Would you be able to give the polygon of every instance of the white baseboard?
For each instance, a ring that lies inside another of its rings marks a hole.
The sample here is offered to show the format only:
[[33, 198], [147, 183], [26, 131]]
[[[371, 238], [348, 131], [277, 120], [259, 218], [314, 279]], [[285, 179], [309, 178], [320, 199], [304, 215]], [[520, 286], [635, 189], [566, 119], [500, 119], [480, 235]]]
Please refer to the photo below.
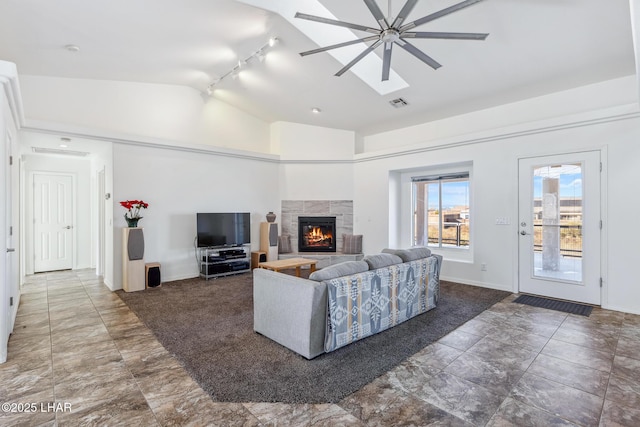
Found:
[[459, 278], [450, 277], [441, 275], [439, 280], [454, 282], [473, 286], [486, 288], [508, 292], [515, 293], [513, 289], [491, 283], [475, 281]]

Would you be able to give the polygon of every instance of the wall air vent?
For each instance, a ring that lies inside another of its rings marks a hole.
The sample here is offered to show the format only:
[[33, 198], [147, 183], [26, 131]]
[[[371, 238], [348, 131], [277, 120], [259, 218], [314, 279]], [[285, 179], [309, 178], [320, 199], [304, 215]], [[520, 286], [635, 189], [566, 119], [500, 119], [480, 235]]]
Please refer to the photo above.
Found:
[[397, 98], [395, 99], [388, 102], [395, 108], [400, 108], [404, 107], [408, 105], [408, 102], [402, 98]]
[[32, 151], [35, 153], [44, 154], [52, 154], [72, 156], [83, 157], [90, 155], [90, 153], [88, 152], [75, 151], [71, 150], [60, 149], [40, 147], [32, 147]]

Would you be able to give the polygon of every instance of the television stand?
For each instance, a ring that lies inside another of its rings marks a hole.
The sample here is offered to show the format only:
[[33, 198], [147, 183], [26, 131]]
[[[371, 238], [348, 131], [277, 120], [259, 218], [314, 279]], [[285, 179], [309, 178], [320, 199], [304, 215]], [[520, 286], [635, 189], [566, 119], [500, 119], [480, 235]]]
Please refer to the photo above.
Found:
[[205, 247], [198, 247], [196, 253], [199, 264], [200, 277], [206, 280], [213, 278], [243, 273], [251, 271], [251, 244], [243, 244], [245, 245]]

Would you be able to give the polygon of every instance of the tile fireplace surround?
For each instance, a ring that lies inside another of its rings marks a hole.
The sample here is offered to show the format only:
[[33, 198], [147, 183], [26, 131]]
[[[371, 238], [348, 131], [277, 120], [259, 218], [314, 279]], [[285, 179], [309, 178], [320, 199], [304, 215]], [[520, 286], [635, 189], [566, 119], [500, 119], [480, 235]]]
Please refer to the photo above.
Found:
[[[358, 259], [362, 259], [362, 255], [355, 256], [341, 254], [342, 246], [342, 234], [353, 234], [353, 200], [283, 200], [281, 203], [281, 218], [276, 221], [280, 223], [280, 235], [289, 235], [291, 240], [292, 254], [282, 254], [278, 257], [281, 259], [294, 256], [300, 256], [311, 257], [319, 260], [319, 268], [342, 261]], [[333, 253], [298, 252], [298, 216], [336, 216], [336, 244], [337, 252]]]

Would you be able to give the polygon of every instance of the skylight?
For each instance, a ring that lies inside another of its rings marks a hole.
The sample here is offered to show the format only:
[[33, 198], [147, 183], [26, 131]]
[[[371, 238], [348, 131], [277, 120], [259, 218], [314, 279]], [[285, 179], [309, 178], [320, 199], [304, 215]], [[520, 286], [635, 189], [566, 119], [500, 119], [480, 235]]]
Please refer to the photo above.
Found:
[[[262, 0], [237, 0], [243, 3], [263, 9], [271, 11], [280, 15], [296, 28], [312, 40], [319, 46], [326, 46], [360, 38], [360, 37], [347, 28], [336, 27], [327, 32], [327, 27], [317, 23], [293, 18], [296, 12], [301, 12], [333, 19], [337, 19], [332, 13], [317, 0], [285, 0], [274, 2], [266, 2]], [[408, 83], [392, 69], [390, 73], [389, 80], [384, 82], [380, 80], [380, 70], [382, 66], [382, 59], [376, 55], [369, 55], [349, 70], [382, 96], [409, 87]], [[364, 50], [365, 44], [358, 44], [328, 51], [326, 52], [331, 55], [343, 65], [347, 64]]]

